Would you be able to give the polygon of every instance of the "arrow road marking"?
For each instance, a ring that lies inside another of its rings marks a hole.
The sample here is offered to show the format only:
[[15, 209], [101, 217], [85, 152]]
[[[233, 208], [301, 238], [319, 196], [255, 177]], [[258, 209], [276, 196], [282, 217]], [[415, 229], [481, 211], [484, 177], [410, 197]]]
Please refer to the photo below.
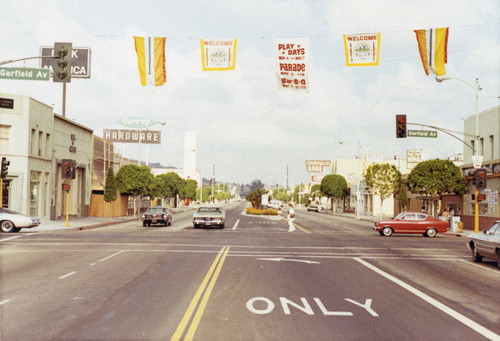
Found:
[[257, 258], [258, 260], [277, 261], [283, 261], [300, 262], [310, 264], [321, 264], [320, 262], [314, 261], [305, 260], [295, 259], [277, 258]]

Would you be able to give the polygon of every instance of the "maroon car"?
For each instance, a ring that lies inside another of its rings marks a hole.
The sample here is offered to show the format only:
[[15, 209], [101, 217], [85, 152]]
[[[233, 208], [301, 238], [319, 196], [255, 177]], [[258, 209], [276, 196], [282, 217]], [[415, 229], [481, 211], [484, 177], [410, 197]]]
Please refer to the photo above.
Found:
[[395, 233], [420, 233], [427, 237], [435, 237], [438, 232], [443, 233], [447, 231], [449, 227], [448, 221], [444, 221], [433, 217], [423, 212], [402, 212], [392, 219], [379, 220], [374, 223], [373, 229], [383, 236], [389, 236]]

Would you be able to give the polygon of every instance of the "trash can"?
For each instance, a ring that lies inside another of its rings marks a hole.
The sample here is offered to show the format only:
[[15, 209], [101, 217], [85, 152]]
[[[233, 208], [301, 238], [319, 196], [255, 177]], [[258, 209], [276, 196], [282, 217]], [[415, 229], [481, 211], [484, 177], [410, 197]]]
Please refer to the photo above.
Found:
[[457, 232], [459, 231], [459, 227], [458, 226], [460, 221], [460, 217], [456, 216], [452, 216], [450, 219], [450, 231], [453, 232]]

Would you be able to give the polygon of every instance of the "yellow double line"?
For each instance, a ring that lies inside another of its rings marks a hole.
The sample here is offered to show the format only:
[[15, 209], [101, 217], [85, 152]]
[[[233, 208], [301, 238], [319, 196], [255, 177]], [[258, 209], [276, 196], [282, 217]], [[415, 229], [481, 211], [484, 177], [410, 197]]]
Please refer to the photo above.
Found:
[[229, 246], [224, 246], [218, 254], [192, 300], [180, 323], [170, 341], [180, 340], [191, 320], [191, 323], [183, 340], [192, 340], [194, 336], [214, 286], [230, 248]]

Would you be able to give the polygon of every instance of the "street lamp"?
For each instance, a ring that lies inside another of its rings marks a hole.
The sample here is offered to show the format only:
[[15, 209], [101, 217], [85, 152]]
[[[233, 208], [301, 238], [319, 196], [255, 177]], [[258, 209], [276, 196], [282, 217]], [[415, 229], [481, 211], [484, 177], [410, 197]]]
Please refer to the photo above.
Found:
[[[359, 210], [361, 196], [360, 187], [360, 178], [361, 176], [359, 167], [360, 165], [360, 154], [361, 144], [358, 140], [357, 146], [357, 150], [356, 157], [357, 161], [356, 180], [356, 191], [355, 195], [356, 199], [355, 204], [355, 217], [356, 219], [360, 219], [360, 208]], [[346, 141], [340, 141], [337, 143], [342, 144], [346, 143]]]
[[[164, 125], [162, 126], [166, 125], [166, 122], [164, 121], [162, 122], [154, 122], [150, 124], [146, 127], [146, 131], [150, 129], [148, 128], [152, 126], [156, 124]], [[149, 165], [149, 144], [147, 144], [146, 157], [146, 165]]]
[[[458, 78], [448, 77], [440, 77], [442, 78], [435, 77], [436, 81], [439, 83], [451, 79], [459, 81], [465, 84], [474, 90], [475, 94], [475, 124], [476, 124], [474, 145], [473, 154], [476, 157], [479, 153], [478, 149], [479, 145], [479, 138], [478, 107], [478, 102], [479, 92], [482, 90], [478, 82], [478, 78], [476, 78], [475, 85], [473, 85], [464, 80]], [[474, 218], [475, 226], [475, 232], [477, 233], [479, 230], [479, 217], [478, 210], [479, 212], [478, 196], [479, 192], [477, 188], [475, 190], [475, 220]]]
[[450, 80], [456, 80], [461, 82], [465, 84], [471, 88], [475, 91], [475, 121], [476, 125], [475, 134], [474, 149], [473, 153], [474, 155], [478, 155], [478, 145], [479, 135], [478, 112], [478, 101], [479, 93], [482, 89], [479, 84], [478, 82], [478, 78], [476, 78], [475, 85], [475, 86], [464, 80], [457, 78], [443, 76], [445, 77], [438, 78], [440, 77], [435, 77], [435, 79], [438, 83], [442, 83], [443, 81]]

